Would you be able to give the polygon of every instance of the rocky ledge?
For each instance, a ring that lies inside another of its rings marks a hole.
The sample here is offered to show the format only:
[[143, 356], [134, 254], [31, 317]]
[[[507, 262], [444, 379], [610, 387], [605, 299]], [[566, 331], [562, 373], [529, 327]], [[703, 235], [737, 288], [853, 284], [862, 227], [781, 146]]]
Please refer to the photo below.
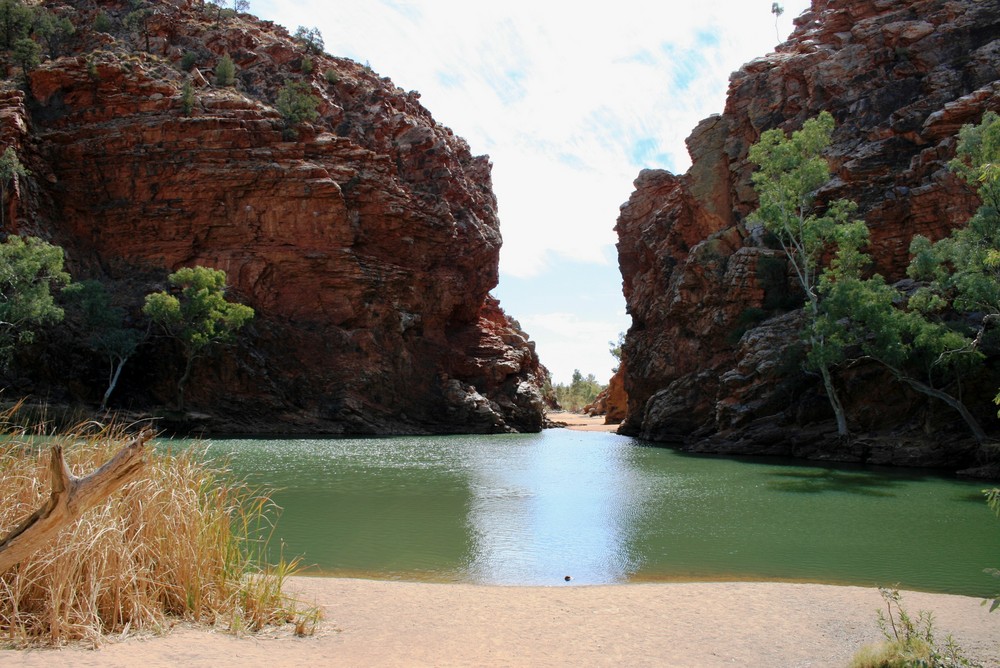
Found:
[[[967, 220], [978, 204], [973, 194], [947, 170], [961, 124], [978, 122], [986, 109], [1000, 110], [1000, 3], [995, 0], [924, 0], [904, 3], [881, 0], [814, 0], [787, 42], [732, 75], [725, 112], [702, 121], [687, 141], [693, 164], [684, 176], [651, 170], [641, 173], [617, 223], [619, 260], [632, 325], [625, 340], [623, 374], [629, 410], [622, 432], [699, 451], [800, 456], [845, 461], [960, 468], [978, 465], [983, 454], [948, 407], [929, 403], [871, 366], [859, 364], [838, 374], [855, 440], [839, 442], [820, 382], [802, 371], [796, 298], [779, 253], [748, 233], [740, 221], [757, 206], [746, 152], [765, 130], [777, 127], [790, 131], [825, 109], [838, 121], [830, 151], [834, 178], [820, 197], [853, 199], [871, 231], [876, 269], [892, 281], [905, 277], [910, 238], [919, 233], [936, 240]], [[962, 392], [989, 430], [996, 434], [996, 378], [972, 379]]]
[[[137, 313], [143, 290], [161, 289], [167, 272], [198, 263], [227, 271], [233, 294], [258, 314], [234, 348], [197, 361], [186, 393], [190, 414], [179, 416], [179, 426], [235, 433], [411, 433], [533, 431], [542, 427], [541, 387], [546, 374], [527, 336], [488, 293], [497, 283], [501, 237], [488, 157], [472, 155], [466, 142], [433, 120], [415, 92], [405, 92], [359, 63], [314, 52], [279, 26], [193, 0], [150, 2], [143, 24], [127, 20], [132, 3], [83, 1], [42, 3], [78, 28], [59, 54], [30, 72], [25, 94], [13, 87], [0, 97], [0, 134], [31, 171], [10, 202], [7, 231], [39, 235], [66, 249], [68, 267], [75, 279], [96, 278], [115, 288], [116, 299]], [[72, 336], [44, 342], [63, 346], [58, 352], [23, 356], [20, 373], [6, 382], [12, 392], [47, 396], [56, 402], [97, 401], [103, 369], [73, 347]], [[128, 364], [112, 403], [140, 411], [171, 403], [181, 358], [169, 341], [152, 338]], [[318, 119], [290, 128], [275, 107], [279, 89], [290, 81], [303, 83], [318, 103]], [[212, 71], [227, 53], [237, 66], [234, 86], [210, 85]]]

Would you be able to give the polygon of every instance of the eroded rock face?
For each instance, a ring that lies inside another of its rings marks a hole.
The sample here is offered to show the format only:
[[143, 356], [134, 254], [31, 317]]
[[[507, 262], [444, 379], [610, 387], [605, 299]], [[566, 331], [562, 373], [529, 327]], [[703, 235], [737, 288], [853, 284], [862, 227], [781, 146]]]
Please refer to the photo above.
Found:
[[[624, 378], [630, 406], [623, 432], [703, 449], [809, 455], [790, 434], [808, 432], [809, 447], [835, 459], [915, 462], [919, 457], [886, 455], [883, 448], [833, 447], [826, 399], [818, 383], [798, 370], [801, 357], [795, 315], [783, 315], [801, 302], [780, 255], [740, 221], [757, 206], [746, 152], [765, 130], [776, 127], [790, 131], [825, 109], [838, 121], [830, 151], [834, 178], [819, 197], [853, 199], [871, 230], [875, 269], [892, 281], [905, 277], [910, 239], [917, 233], [937, 239], [967, 220], [978, 204], [972, 192], [947, 170], [961, 124], [978, 122], [986, 109], [1000, 109], [1000, 1], [934, 0], [903, 3], [874, 0], [814, 0], [812, 9], [798, 18], [790, 40], [732, 75], [725, 113], [702, 122], [687, 141], [693, 164], [683, 177], [655, 171], [641, 172], [617, 222], [619, 259], [632, 326], [626, 337]], [[874, 370], [855, 369], [837, 380], [850, 388], [849, 414], [855, 430], [914, 433], [926, 440], [928, 430], [963, 435], [962, 422], [894, 385]], [[997, 427], [992, 407], [985, 400], [976, 409], [992, 430]], [[955, 447], [952, 465], [961, 465], [969, 450]]]
[[[147, 35], [90, 31], [99, 10], [109, 13], [115, 26], [128, 14], [128, 3], [45, 3], [79, 28], [67, 54], [31, 72], [29, 99], [9, 95], [0, 100], [0, 119], [34, 175], [16, 203], [18, 230], [42, 235], [65, 248], [73, 275], [125, 282], [145, 274], [148, 289], [159, 289], [166, 273], [198, 263], [226, 270], [235, 296], [256, 309], [257, 315], [236, 350], [197, 362], [187, 393], [190, 407], [209, 416], [206, 426], [227, 431], [316, 431], [342, 433], [474, 432], [540, 429], [540, 387], [545, 373], [527, 337], [488, 294], [497, 281], [501, 239], [488, 157], [472, 155], [467, 143], [433, 120], [414, 92], [407, 93], [355, 62], [308, 52], [283, 29], [244, 14], [216, 19], [215, 7], [182, 0], [155, 4]], [[177, 351], [155, 339], [129, 367], [121, 389], [138, 405], [168, 403], [176, 377]], [[316, 122], [288, 129], [274, 106], [279, 88], [288, 80], [305, 82], [320, 105]], [[211, 86], [212, 68], [228, 52], [238, 67], [236, 87]], [[195, 71], [179, 71], [184, 54], [195, 54]], [[192, 82], [191, 99], [185, 103], [184, 81]]]

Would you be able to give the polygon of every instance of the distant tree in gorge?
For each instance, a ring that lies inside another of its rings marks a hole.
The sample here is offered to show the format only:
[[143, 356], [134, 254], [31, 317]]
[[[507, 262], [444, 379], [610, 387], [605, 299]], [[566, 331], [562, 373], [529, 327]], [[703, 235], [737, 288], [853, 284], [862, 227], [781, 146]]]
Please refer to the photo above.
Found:
[[168, 281], [173, 288], [171, 292], [162, 291], [147, 295], [143, 311], [156, 324], [160, 325], [166, 333], [181, 344], [185, 360], [184, 370], [178, 382], [178, 410], [184, 410], [184, 392], [195, 360], [211, 345], [233, 341], [236, 333], [255, 315], [252, 307], [226, 300], [226, 275], [225, 271], [199, 266], [180, 269], [168, 276]]

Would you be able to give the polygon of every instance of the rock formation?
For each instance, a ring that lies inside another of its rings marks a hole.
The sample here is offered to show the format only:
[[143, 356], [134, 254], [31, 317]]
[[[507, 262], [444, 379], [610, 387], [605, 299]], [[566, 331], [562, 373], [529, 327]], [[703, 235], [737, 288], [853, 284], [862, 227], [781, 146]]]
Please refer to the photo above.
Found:
[[[356, 62], [315, 53], [278, 26], [191, 0], [152, 3], [142, 31], [127, 21], [129, 2], [44, 2], [78, 27], [64, 54], [31, 71], [26, 95], [14, 90], [0, 96], [0, 138], [14, 145], [33, 174], [11, 204], [17, 215], [13, 231], [38, 234], [64, 247], [74, 278], [95, 277], [118, 287], [118, 297], [161, 287], [166, 273], [195, 263], [226, 270], [235, 296], [258, 312], [236, 350], [198, 361], [187, 392], [189, 407], [204, 415], [203, 428], [233, 432], [405, 433], [537, 430], [542, 425], [540, 389], [545, 373], [527, 337], [488, 294], [497, 282], [501, 239], [488, 157], [472, 155], [467, 143], [433, 120], [415, 92], [405, 92]], [[126, 369], [117, 404], [141, 408], [168, 403], [176, 380], [177, 353], [167, 342], [153, 338]], [[289, 81], [306, 83], [320, 113], [314, 122], [290, 128], [275, 107], [278, 91]], [[44, 391], [80, 400], [87, 379], [52, 378]], [[226, 53], [237, 66], [236, 86], [209, 85], [212, 70]], [[93, 29], [100, 13], [109, 33]]]
[[[627, 304], [633, 323], [626, 337], [624, 378], [630, 406], [622, 432], [702, 450], [763, 453], [889, 463], [964, 466], [973, 463], [963, 426], [949, 410], [912, 394], [871, 366], [859, 365], [839, 373], [853, 432], [864, 437], [839, 444], [820, 382], [801, 371], [796, 307], [802, 303], [786, 273], [783, 257], [742, 221], [756, 206], [747, 151], [764, 130], [777, 127], [790, 131], [825, 109], [838, 121], [829, 155], [834, 178], [818, 197], [853, 199], [871, 230], [875, 269], [892, 281], [904, 278], [910, 239], [917, 233], [937, 239], [967, 220], [978, 204], [972, 192], [947, 170], [961, 124], [978, 122], [986, 109], [1000, 109], [1000, 5], [997, 0], [920, 0], [905, 3], [880, 0], [814, 0], [811, 10], [798, 17], [793, 35], [773, 53], [749, 63], [732, 75], [725, 111], [702, 122], [687, 140], [693, 166], [682, 177], [661, 171], [642, 171], [617, 223], [619, 258]], [[996, 431], [994, 386], [964, 387], [964, 397], [981, 397], [974, 409]]]

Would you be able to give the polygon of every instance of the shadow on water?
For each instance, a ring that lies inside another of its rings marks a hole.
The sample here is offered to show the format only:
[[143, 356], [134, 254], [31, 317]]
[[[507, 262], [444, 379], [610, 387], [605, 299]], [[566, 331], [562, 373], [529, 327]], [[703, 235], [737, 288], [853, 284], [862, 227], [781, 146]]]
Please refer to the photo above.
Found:
[[838, 492], [871, 497], [895, 497], [894, 489], [904, 485], [904, 480], [884, 477], [860, 472], [827, 469], [812, 471], [777, 471], [769, 474], [776, 479], [768, 482], [768, 487], [777, 491], [801, 494], [817, 494], [831, 492]]

